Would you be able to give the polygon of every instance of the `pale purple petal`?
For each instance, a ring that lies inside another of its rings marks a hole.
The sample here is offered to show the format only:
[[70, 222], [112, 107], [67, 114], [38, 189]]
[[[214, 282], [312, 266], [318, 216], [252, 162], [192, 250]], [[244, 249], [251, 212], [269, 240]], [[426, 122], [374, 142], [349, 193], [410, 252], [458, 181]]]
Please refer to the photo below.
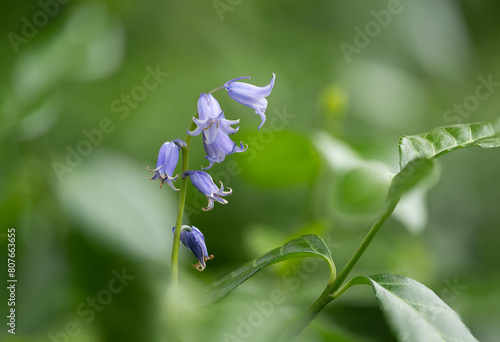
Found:
[[177, 190], [172, 182], [176, 180], [178, 176], [173, 175], [178, 162], [180, 150], [181, 146], [185, 146], [185, 142], [179, 139], [177, 139], [171, 142], [165, 142], [161, 147], [158, 156], [157, 165], [156, 169], [152, 170], [148, 169], [149, 171], [154, 172], [154, 174], [151, 180], [160, 179], [160, 188], [166, 182], [173, 190]]
[[200, 120], [203, 121], [211, 119], [216, 117], [222, 112], [221, 108], [219, 104], [212, 94], [208, 94], [202, 93], [199, 98], [197, 107], [198, 109], [198, 115]]
[[189, 176], [193, 185], [196, 189], [207, 197], [208, 203], [207, 207], [201, 210], [207, 211], [213, 209], [214, 201], [216, 201], [223, 204], [227, 204], [227, 201], [220, 196], [227, 196], [231, 194], [233, 190], [225, 191], [224, 192], [222, 182], [220, 190], [215, 184], [211, 176], [207, 173], [203, 171], [192, 170], [184, 173], [183, 177]]
[[204, 139], [204, 140], [207, 144], [211, 144], [217, 138], [218, 132], [218, 128], [216, 122], [212, 122], [209, 126], [209, 127], [204, 130], [204, 135], [203, 133]]
[[225, 84], [225, 88], [229, 96], [234, 100], [255, 110], [255, 113], [261, 116], [261, 124], [259, 127], [260, 130], [266, 119], [265, 114], [268, 102], [265, 98], [270, 94], [274, 86], [275, 80], [275, 73], [273, 77], [268, 85], [263, 87], [258, 87], [247, 83], [239, 82], [235, 82], [238, 78], [230, 81]]

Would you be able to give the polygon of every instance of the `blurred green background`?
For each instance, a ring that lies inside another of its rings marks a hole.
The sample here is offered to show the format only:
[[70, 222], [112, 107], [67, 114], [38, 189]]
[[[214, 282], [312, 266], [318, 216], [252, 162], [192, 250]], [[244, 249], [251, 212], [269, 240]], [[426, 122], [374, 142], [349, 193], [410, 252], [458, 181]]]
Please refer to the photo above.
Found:
[[[500, 96], [495, 83], [478, 96], [475, 90], [489, 78], [500, 82], [499, 3], [494, 1], [235, 1], [39, 1], [8, 2], [0, 13], [2, 33], [0, 75], [0, 236], [2, 341], [169, 341], [166, 288], [177, 199], [177, 193], [150, 180], [146, 165], [155, 166], [159, 146], [166, 141], [184, 137], [199, 96], [235, 77], [251, 75], [251, 83], [262, 86], [276, 73], [276, 86], [268, 99], [267, 124], [258, 132], [259, 117], [221, 92], [215, 93], [228, 119], [241, 119], [239, 132], [233, 137], [250, 145], [246, 153], [229, 156], [210, 170], [211, 176], [234, 189], [228, 204], [204, 213], [205, 199], [189, 188], [186, 221], [204, 231], [209, 253], [216, 255], [202, 274], [190, 267], [196, 259], [182, 247], [180, 281], [185, 297], [192, 297], [221, 275], [302, 233], [317, 233], [329, 244], [338, 269], [342, 268], [381, 209], [391, 173], [398, 172], [398, 138], [446, 125], [487, 120], [499, 116]], [[499, 150], [466, 149], [441, 157], [441, 178], [427, 194], [423, 187], [406, 197], [360, 261], [354, 274], [400, 273], [427, 285], [455, 310], [480, 341], [498, 341], [500, 313], [500, 278]], [[315, 300], [328, 280], [327, 266], [315, 261], [296, 260], [276, 265], [259, 273], [215, 307], [192, 311], [187, 303], [179, 324], [185, 341], [231, 341], [231, 334], [242, 340], [268, 341]], [[394, 341], [369, 287], [355, 287], [326, 308], [304, 334], [304, 341]], [[17, 335], [7, 333], [7, 228], [17, 228]], [[276, 288], [286, 297], [261, 324], [242, 335], [241, 325]], [[199, 136], [193, 139], [192, 169], [207, 165]]]

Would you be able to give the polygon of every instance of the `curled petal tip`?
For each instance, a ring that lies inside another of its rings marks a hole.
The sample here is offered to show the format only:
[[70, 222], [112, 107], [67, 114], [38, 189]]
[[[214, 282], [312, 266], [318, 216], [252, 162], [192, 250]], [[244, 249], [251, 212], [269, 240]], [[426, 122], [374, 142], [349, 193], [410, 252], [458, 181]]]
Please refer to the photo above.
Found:
[[232, 189], [229, 187], [226, 188], [230, 190], [227, 191], [224, 191], [224, 186], [222, 182], [223, 181], [219, 181], [221, 186], [220, 190], [224, 193], [227, 192], [232, 192]]
[[213, 209], [214, 207], [214, 200], [213, 202], [212, 198], [208, 198], [208, 203], [207, 207], [203, 208], [202, 207], [202, 211], [209, 211]]
[[176, 181], [178, 179], [179, 175], [178, 173], [177, 175], [173, 176], [172, 177], [167, 175], [167, 179], [171, 181]]
[[264, 124], [266, 120], [266, 118], [265, 114], [261, 114], [259, 113], [257, 114], [261, 115], [261, 123], [258, 128], [260, 130], [261, 128]]
[[198, 263], [192, 265], [194, 268], [201, 272], [202, 271], [206, 268], [206, 261], [212, 260], [214, 257], [214, 255], [210, 255], [209, 257], [205, 257], [204, 255], [204, 259], [205, 263], [198, 262]]
[[[227, 189], [229, 190], [225, 191], [221, 190], [222, 193], [221, 196], [228, 196], [232, 194], [232, 189], [228, 187]], [[228, 202], [227, 201], [221, 198], [223, 200], [227, 202], [223, 204], [225, 204]]]
[[150, 173], [151, 172], [155, 173], [152, 178], [149, 179], [153, 179], [162, 178], [162, 177], [159, 172], [157, 173], [158, 170], [161, 169], [162, 166], [158, 167], [155, 169], [150, 169], [148, 165], [147, 168], [147, 169]]
[[209, 160], [210, 164], [206, 167], [201, 167], [202, 170], [207, 170], [211, 168], [214, 164], [214, 162]]
[[199, 261], [198, 263], [192, 265], [195, 269], [201, 272], [202, 271], [206, 268], [206, 265], [202, 265]]
[[172, 190], [177, 191], [179, 191], [179, 189], [175, 188], [174, 183], [173, 185], [172, 180], [168, 179], [166, 180], [168, 181], [166, 181], [169, 186], [170, 186]]
[[233, 82], [243, 79], [251, 79], [251, 77], [249, 76], [242, 76], [231, 80], [227, 82], [226, 82], [224, 86], [227, 88], [228, 85]]
[[183, 147], [187, 147], [186, 141], [185, 143], [183, 140], [179, 139], [174, 139], [172, 142], [177, 145], [177, 146], [182, 148]]

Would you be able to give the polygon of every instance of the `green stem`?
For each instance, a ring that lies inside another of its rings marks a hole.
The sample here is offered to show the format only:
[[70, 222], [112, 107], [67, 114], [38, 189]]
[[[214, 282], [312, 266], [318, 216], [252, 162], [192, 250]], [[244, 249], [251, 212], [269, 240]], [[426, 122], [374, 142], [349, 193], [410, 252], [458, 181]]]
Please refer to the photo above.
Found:
[[339, 296], [352, 285], [359, 283], [360, 279], [355, 278], [340, 290], [340, 288], [375, 236], [384, 223], [391, 215], [399, 201], [399, 196], [389, 201], [384, 211], [378, 220], [374, 224], [369, 231], [354, 254], [334, 281], [328, 284], [324, 291], [308, 310], [299, 322], [297, 322], [287, 336], [288, 341], [289, 340], [299, 335], [324, 307], [331, 301]]
[[[178, 281], [178, 259], [180, 243], [181, 229], [186, 198], [187, 190], [187, 178], [183, 177], [182, 174], [188, 170], [189, 160], [189, 150], [192, 137], [186, 134], [185, 142], [187, 147], [182, 147], [181, 175], [181, 183], [179, 199], [178, 206], [177, 217], [175, 227], [175, 231], [172, 250], [171, 263], [171, 283], [174, 287], [174, 291], [176, 292]], [[193, 120], [188, 130], [192, 131], [197, 127]]]
[[[399, 201], [399, 197], [394, 199], [393, 199], [387, 204], [383, 213], [370, 229], [358, 248], [354, 254], [343, 269], [338, 276], [331, 285], [331, 293], [332, 293], [338, 290], [352, 270], [367, 248], [379, 230], [383, 225], [387, 219], [391, 216], [395, 208]], [[311, 307], [311, 311], [315, 311], [315, 308]]]
[[353, 278], [338, 290], [330, 295], [332, 298], [332, 300], [339, 297], [348, 289], [354, 285], [361, 284], [370, 285], [370, 284], [369, 280], [365, 277], [361, 276], [356, 276], [358, 277]]

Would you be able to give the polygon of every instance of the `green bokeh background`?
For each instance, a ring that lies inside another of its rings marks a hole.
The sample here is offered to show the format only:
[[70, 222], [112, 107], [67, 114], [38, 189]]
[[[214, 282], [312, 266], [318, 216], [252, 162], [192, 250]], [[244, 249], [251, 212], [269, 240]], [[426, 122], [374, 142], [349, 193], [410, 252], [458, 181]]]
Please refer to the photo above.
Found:
[[[223, 274], [302, 233], [318, 233], [329, 246], [339, 269], [345, 264], [380, 211], [391, 172], [398, 172], [398, 136], [416, 134], [439, 126], [492, 119], [499, 116], [500, 96], [496, 86], [485, 100], [473, 100], [480, 77], [500, 80], [499, 4], [494, 1], [236, 1], [72, 1], [8, 2], [1, 11], [0, 116], [0, 287], [1, 339], [12, 341], [66, 341], [62, 333], [75, 332], [67, 341], [171, 341], [167, 319], [168, 300], [166, 294], [177, 193], [150, 180], [146, 165], [154, 166], [162, 142], [184, 137], [199, 96], [233, 78], [248, 75], [254, 85], [265, 85], [275, 72], [276, 86], [268, 99], [267, 124], [258, 132], [260, 118], [250, 109], [233, 102], [223, 92], [215, 93], [228, 119], [241, 119], [239, 132], [233, 137], [250, 145], [247, 153], [229, 156], [210, 170], [213, 177], [234, 189], [228, 204], [206, 213], [200, 210], [207, 202], [190, 187], [188, 191], [186, 222], [203, 230], [210, 253], [216, 255], [202, 274], [190, 267], [195, 258], [183, 248], [180, 257], [180, 286], [189, 298]], [[422, 188], [403, 201], [356, 267], [354, 274], [400, 273], [427, 285], [456, 311], [480, 341], [496, 341], [500, 332], [500, 275], [499, 150], [467, 149], [441, 157], [441, 178], [427, 194]], [[273, 313], [241, 340], [268, 341], [316, 299], [328, 279], [327, 266], [298, 260], [272, 266], [255, 276], [217, 306], [192, 312], [188, 305], [179, 319], [185, 341], [226, 341], [256, 309], [255, 302], [268, 301], [273, 290], [280, 289], [287, 299], [273, 308]], [[394, 341], [369, 288], [359, 286], [331, 304], [303, 334], [304, 341]], [[16, 336], [7, 333], [7, 228], [16, 227], [17, 325]], [[98, 296], [122, 270], [134, 278], [98, 310], [90, 311], [86, 299]], [[193, 138], [192, 168], [206, 165], [200, 137]], [[163, 73], [152, 90], [144, 90], [144, 78], [156, 68]], [[348, 56], [341, 48], [358, 43], [356, 51]], [[67, 164], [67, 157], [73, 164], [56, 172], [53, 163]], [[456, 104], [472, 108], [461, 114], [453, 109]], [[123, 96], [132, 96], [131, 104], [123, 104]], [[390, 17], [382, 15], [392, 8], [397, 8]], [[31, 32], [26, 23], [38, 23]], [[359, 31], [371, 34], [361, 39]]]

